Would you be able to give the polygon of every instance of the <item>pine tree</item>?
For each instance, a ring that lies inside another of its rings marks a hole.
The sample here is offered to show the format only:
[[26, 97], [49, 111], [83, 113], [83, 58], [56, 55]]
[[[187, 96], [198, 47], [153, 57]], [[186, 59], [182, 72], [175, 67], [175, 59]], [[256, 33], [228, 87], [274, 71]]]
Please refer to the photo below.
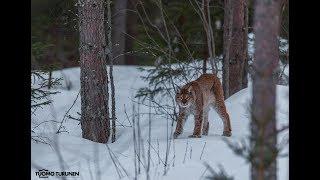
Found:
[[110, 134], [109, 119], [107, 80], [106, 57], [105, 48], [106, 46], [104, 24], [104, 4], [103, 0], [82, 0], [78, 2], [79, 28], [80, 37], [79, 41], [80, 65], [81, 72], [80, 76], [81, 84], [81, 125], [83, 138], [102, 143], [107, 143]]
[[279, 5], [280, 5], [278, 0], [272, 0], [264, 1], [260, 0], [255, 2], [254, 28], [255, 36], [255, 50], [253, 66], [254, 70], [253, 81], [253, 93], [251, 111], [252, 109], [251, 120], [251, 147], [253, 148], [251, 164], [251, 179], [258, 180], [277, 180], [277, 173], [276, 158], [278, 153], [277, 144], [276, 115], [275, 117], [276, 103], [276, 85], [273, 76], [279, 61], [278, 38], [280, 23], [279, 16], [280, 10]]
[[245, 87], [246, 87], [246, 81], [242, 79], [247, 77], [245, 71], [247, 60], [247, 29], [245, 20], [246, 16], [246, 0], [225, 0], [225, 5], [224, 28], [224, 58], [223, 63], [224, 67], [223, 72], [225, 98], [227, 98]]

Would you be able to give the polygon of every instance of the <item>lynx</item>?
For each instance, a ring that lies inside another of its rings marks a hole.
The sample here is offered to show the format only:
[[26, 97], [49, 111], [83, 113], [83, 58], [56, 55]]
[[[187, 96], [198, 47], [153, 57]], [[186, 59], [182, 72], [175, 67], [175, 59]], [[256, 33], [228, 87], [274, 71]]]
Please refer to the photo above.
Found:
[[226, 107], [224, 101], [223, 90], [220, 82], [218, 78], [213, 74], [203, 74], [197, 79], [188, 83], [182, 87], [176, 95], [176, 101], [179, 107], [179, 112], [176, 129], [174, 133], [174, 138], [177, 138], [183, 131], [183, 127], [186, 119], [189, 115], [193, 114], [195, 116], [195, 120], [194, 133], [188, 137], [200, 138], [203, 135], [208, 135], [209, 127], [208, 116], [208, 112], [211, 106], [215, 109], [221, 119], [222, 119], [224, 128], [222, 136], [231, 136], [231, 128], [229, 116], [227, 112]]

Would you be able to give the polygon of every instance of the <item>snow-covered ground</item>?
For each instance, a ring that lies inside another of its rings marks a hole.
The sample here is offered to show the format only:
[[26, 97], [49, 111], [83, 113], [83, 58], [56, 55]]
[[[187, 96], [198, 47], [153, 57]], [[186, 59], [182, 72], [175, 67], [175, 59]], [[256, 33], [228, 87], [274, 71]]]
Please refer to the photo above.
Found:
[[[119, 179], [119, 175], [124, 179], [134, 179], [134, 156], [133, 131], [125, 113], [132, 115], [132, 100], [138, 88], [148, 85], [139, 78], [145, 72], [140, 72], [136, 66], [115, 66], [114, 71], [115, 77], [116, 99], [117, 105], [116, 109], [118, 121], [117, 132], [117, 141], [108, 145], [96, 143], [81, 138], [81, 129], [78, 121], [66, 118], [64, 125], [68, 133], [55, 134], [58, 124], [51, 121], [40, 124], [34, 131], [39, 135], [47, 138], [51, 145], [32, 142], [31, 153], [32, 164], [31, 175], [33, 180], [40, 179], [34, 173], [43, 168], [52, 171], [79, 171], [81, 177], [72, 177], [68, 179], [99, 180], [108, 180]], [[222, 136], [222, 123], [217, 114], [212, 110], [209, 115], [210, 126], [209, 135], [198, 139], [186, 138], [193, 132], [193, 117], [189, 117], [186, 123], [184, 133], [174, 141], [170, 140], [170, 148], [168, 156], [168, 173], [164, 175], [164, 164], [167, 146], [167, 137], [171, 130], [170, 122], [161, 116], [151, 115], [151, 158], [150, 179], [177, 179], [194, 180], [203, 179], [210, 174], [206, 169], [204, 162], [208, 162], [215, 170], [220, 163], [227, 173], [237, 180], [249, 180], [249, 164], [242, 158], [234, 154], [225, 143]], [[79, 68], [63, 69], [64, 76], [69, 78], [73, 87], [68, 91], [63, 85], [57, 89], [60, 93], [50, 97], [54, 100], [51, 105], [37, 111], [32, 117], [32, 128], [42, 122], [52, 120], [61, 121], [67, 111], [71, 106], [79, 93], [80, 85], [79, 77], [80, 73]], [[230, 115], [233, 132], [233, 136], [227, 139], [238, 141], [249, 134], [248, 104], [251, 96], [251, 87], [249, 83], [249, 88], [240, 91], [226, 100], [227, 109]], [[288, 97], [289, 91], [287, 86], [277, 86], [277, 120], [279, 128], [288, 124]], [[149, 109], [144, 106], [140, 106], [141, 134], [144, 143], [145, 157], [147, 157], [148, 143], [148, 117], [147, 113]], [[288, 157], [278, 158], [278, 179], [283, 180], [288, 179], [289, 170], [288, 165]], [[77, 112], [80, 112], [80, 96], [68, 114], [78, 118]], [[142, 158], [141, 173], [138, 177], [139, 180], [146, 179], [145, 170], [147, 159]], [[284, 138], [288, 138], [288, 130], [279, 135], [279, 142]], [[53, 73], [56, 78], [63, 75], [58, 71]], [[49, 179], [61, 179], [56, 176], [49, 176]], [[288, 153], [288, 144], [283, 153]]]

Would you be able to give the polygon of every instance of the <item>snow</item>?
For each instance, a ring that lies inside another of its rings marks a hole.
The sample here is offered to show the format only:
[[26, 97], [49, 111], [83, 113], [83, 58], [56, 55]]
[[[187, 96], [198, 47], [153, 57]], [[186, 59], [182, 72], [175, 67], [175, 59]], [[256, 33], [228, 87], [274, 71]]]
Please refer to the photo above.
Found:
[[[78, 121], [66, 118], [64, 125], [68, 133], [55, 134], [58, 123], [48, 122], [40, 124], [34, 131], [38, 134], [47, 138], [51, 145], [32, 142], [31, 151], [32, 166], [31, 173], [32, 179], [40, 179], [35, 174], [41, 167], [50, 171], [79, 171], [80, 178], [71, 177], [66, 179], [78, 179], [91, 180], [102, 179], [106, 180], [119, 179], [116, 167], [112, 160], [116, 160], [120, 173], [121, 179], [134, 179], [134, 149], [131, 123], [126, 119], [125, 110], [130, 117], [132, 113], [132, 100], [138, 88], [144, 87], [148, 84], [139, 78], [145, 73], [138, 70], [136, 66], [114, 66], [116, 97], [116, 109], [118, 121], [117, 132], [117, 138], [116, 143], [100, 144], [81, 138], [81, 128]], [[222, 123], [217, 114], [212, 110], [209, 114], [210, 127], [208, 136], [203, 136], [199, 139], [187, 138], [193, 131], [193, 117], [189, 117], [185, 125], [184, 133], [175, 141], [170, 140], [170, 148], [168, 158], [168, 173], [164, 175], [164, 166], [167, 144], [167, 131], [171, 131], [171, 121], [161, 116], [151, 115], [151, 158], [150, 179], [162, 179], [166, 180], [177, 179], [193, 180], [198, 179], [204, 179], [209, 173], [204, 165], [204, 161], [216, 170], [220, 163], [228, 174], [233, 176], [235, 180], [249, 179], [249, 165], [243, 158], [236, 155], [232, 152], [224, 141], [225, 137], [221, 136], [223, 128]], [[79, 77], [80, 73], [79, 67], [54, 72], [53, 77], [68, 77], [73, 86], [70, 90], [66, 89], [64, 83], [56, 89], [61, 92], [50, 97], [54, 100], [52, 105], [38, 110], [32, 117], [31, 128], [42, 122], [52, 120], [61, 121], [79, 93], [80, 85]], [[248, 88], [242, 90], [226, 100], [227, 109], [230, 115], [233, 132], [232, 137], [226, 139], [237, 141], [249, 135], [249, 119], [248, 106], [251, 95], [251, 83]], [[288, 124], [288, 92], [288, 86], [281, 86], [277, 85], [277, 124], [278, 128]], [[146, 158], [148, 147], [148, 117], [147, 113], [149, 109], [144, 106], [140, 106], [141, 117], [140, 118], [141, 136], [143, 140]], [[288, 157], [279, 157], [277, 161], [278, 165], [278, 179], [283, 180], [288, 179]], [[76, 112], [80, 112], [80, 96], [69, 113], [72, 117], [79, 117]], [[142, 165], [138, 180], [146, 179], [146, 173]], [[279, 135], [279, 142], [284, 138], [288, 138], [288, 129]], [[49, 176], [49, 179], [61, 179], [56, 176]], [[289, 153], [287, 144], [283, 153]], [[146, 164], [147, 160], [142, 158], [142, 163]], [[110, 153], [116, 157], [111, 159]]]
[[[251, 59], [253, 60], [254, 58], [254, 52], [255, 48], [254, 45], [255, 35], [253, 33], [249, 33], [248, 36], [248, 54], [250, 58]], [[280, 52], [288, 52], [289, 48], [289, 44], [288, 40], [283, 38], [279, 37], [279, 48]], [[289, 63], [287, 66], [283, 66], [285, 65], [279, 61], [280, 70], [281, 69], [285, 68], [284, 70], [284, 74], [288, 76], [289, 76]], [[249, 61], [249, 63], [252, 63], [253, 61]]]

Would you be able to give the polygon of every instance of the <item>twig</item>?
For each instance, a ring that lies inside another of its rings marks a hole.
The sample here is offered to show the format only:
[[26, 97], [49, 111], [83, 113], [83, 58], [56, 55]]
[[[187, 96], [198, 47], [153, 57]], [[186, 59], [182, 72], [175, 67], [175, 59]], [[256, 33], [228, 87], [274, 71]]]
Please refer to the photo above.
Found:
[[76, 102], [81, 91], [79, 90], [78, 94], [77, 94], [76, 98], [73, 102], [73, 103], [69, 109], [68, 109], [63, 117], [62, 122], [61, 120], [60, 125], [56, 133], [57, 134], [63, 132], [61, 130], [63, 123], [65, 120], [65, 118], [71, 109], [72, 109]]
[[[146, 174], [147, 172], [147, 180], [150, 180], [150, 174], [149, 176], [150, 166], [150, 157], [151, 159], [150, 155], [151, 156], [150, 152], [151, 142], [150, 143], [151, 139], [151, 107], [149, 107], [149, 118], [148, 131], [149, 129], [148, 134], [148, 140], [149, 138], [148, 143], [148, 159], [147, 170]], [[149, 100], [149, 105], [151, 105], [151, 100]]]
[[109, 146], [106, 144], [106, 145], [108, 149], [109, 155], [114, 165], [116, 170], [120, 180], [122, 177], [120, 173], [120, 171], [116, 163], [115, 162], [114, 158], [113, 158], [111, 153], [110, 150]]
[[188, 141], [187, 139], [185, 152], [184, 156], [183, 163], [185, 163], [186, 156], [188, 148]]
[[206, 146], [206, 142], [205, 142], [201, 152], [200, 159], [201, 160], [204, 150], [205, 146]]
[[[159, 149], [157, 152], [156, 150], [151, 144], [150, 142], [150, 145], [151, 147], [158, 156], [158, 161], [160, 165], [160, 161], [164, 166], [165, 164], [161, 158], [160, 157]], [[149, 142], [148, 141], [148, 143], [149, 143]]]
[[[135, 115], [134, 117], [135, 113], [134, 104], [132, 106], [132, 112], [133, 114], [132, 119], [133, 135], [134, 151], [134, 160], [135, 176], [135, 180], [137, 179], [137, 164], [136, 160], [137, 152], [136, 153], [137, 149], [136, 140], [135, 125]], [[125, 110], [126, 116], [127, 114]]]

